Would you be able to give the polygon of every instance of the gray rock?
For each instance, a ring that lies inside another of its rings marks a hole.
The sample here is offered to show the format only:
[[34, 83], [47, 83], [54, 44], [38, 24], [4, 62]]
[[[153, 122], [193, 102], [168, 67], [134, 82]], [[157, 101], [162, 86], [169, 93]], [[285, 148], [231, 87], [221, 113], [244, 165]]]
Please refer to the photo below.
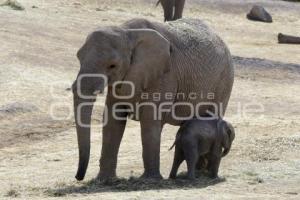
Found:
[[250, 12], [247, 14], [247, 18], [250, 20], [265, 22], [271, 23], [272, 22], [272, 18], [270, 14], [261, 6], [254, 5]]

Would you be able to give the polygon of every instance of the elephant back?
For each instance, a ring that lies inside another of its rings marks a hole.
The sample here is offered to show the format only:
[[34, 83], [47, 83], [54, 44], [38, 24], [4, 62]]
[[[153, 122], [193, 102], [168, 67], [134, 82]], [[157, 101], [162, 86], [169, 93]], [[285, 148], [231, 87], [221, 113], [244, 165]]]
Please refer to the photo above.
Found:
[[176, 37], [173, 38], [174, 42], [172, 42], [180, 52], [192, 59], [196, 58], [209, 61], [206, 57], [211, 57], [210, 55], [214, 55], [213, 57], [218, 58], [218, 56], [222, 57], [226, 54], [227, 48], [225, 44], [218, 35], [205, 24], [202, 20], [196, 19], [180, 19], [172, 22], [168, 22], [168, 30]]

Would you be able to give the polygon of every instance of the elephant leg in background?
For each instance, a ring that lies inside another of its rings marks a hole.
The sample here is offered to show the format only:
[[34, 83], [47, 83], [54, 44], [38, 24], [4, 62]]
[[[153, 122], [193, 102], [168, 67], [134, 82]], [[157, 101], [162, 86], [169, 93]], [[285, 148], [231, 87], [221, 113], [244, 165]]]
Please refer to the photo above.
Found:
[[176, 0], [160, 0], [160, 2], [163, 8], [164, 12], [164, 21], [169, 21], [173, 20], [174, 9], [175, 1]]
[[[106, 117], [107, 115], [107, 123], [103, 128], [102, 148], [100, 162], [100, 171], [98, 177], [101, 180], [105, 180], [116, 176], [117, 159], [120, 143], [122, 139], [126, 124], [126, 120], [118, 120], [113, 117], [112, 109], [113, 108], [108, 105], [106, 106], [108, 107]], [[117, 114], [122, 115], [118, 117], [122, 117], [126, 118], [127, 114], [128, 113], [119, 113]]]
[[180, 148], [176, 146], [175, 149], [174, 158], [172, 168], [170, 173], [169, 178], [173, 179], [176, 178], [177, 172], [180, 165], [184, 159], [184, 154], [181, 148]]
[[183, 9], [184, 9], [185, 0], [175, 0], [175, 11], [174, 15], [173, 20], [176, 20], [182, 18]]

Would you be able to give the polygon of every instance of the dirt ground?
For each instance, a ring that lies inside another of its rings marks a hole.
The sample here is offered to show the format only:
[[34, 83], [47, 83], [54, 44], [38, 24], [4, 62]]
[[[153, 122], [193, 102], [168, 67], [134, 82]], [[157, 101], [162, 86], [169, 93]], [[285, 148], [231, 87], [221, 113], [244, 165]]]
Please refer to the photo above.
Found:
[[[217, 0], [209, 1], [187, 0], [184, 16], [202, 19], [220, 35], [228, 45], [233, 55], [236, 70], [234, 86], [226, 119], [233, 123], [236, 130], [236, 139], [228, 156], [223, 159], [220, 169], [220, 175], [224, 180], [216, 182], [201, 176], [196, 182], [189, 182], [183, 179], [175, 181], [165, 180], [158, 182], [149, 182], [131, 178], [141, 175], [143, 168], [139, 124], [133, 121], [129, 122], [121, 145], [117, 172], [120, 179], [104, 184], [91, 180], [97, 175], [101, 144], [101, 128], [99, 124], [104, 99], [99, 97], [99, 103], [93, 117], [91, 158], [85, 182], [77, 182], [74, 177], [77, 167], [77, 144], [72, 112], [72, 94], [68, 90], [78, 71], [79, 65], [75, 55], [88, 33], [99, 26], [117, 24], [136, 17], [162, 22], [162, 11], [160, 7], [155, 8], [156, 0], [43, 0], [18, 0], [26, 9], [20, 12], [7, 7], [0, 7], [0, 153], [0, 198], [6, 199], [12, 197], [24, 199], [46, 199], [55, 197], [63, 199], [231, 199], [300, 199], [300, 46], [277, 44], [277, 34], [280, 32], [293, 35], [300, 34], [300, 4], [273, 0], [253, 1], [233, 0], [225, 1]], [[161, 148], [161, 172], [166, 178], [172, 165], [173, 151], [167, 151], [174, 140], [178, 127], [164, 126]], [[259, 2], [272, 14], [274, 23], [269, 24], [249, 21], [244, 17], [252, 5]], [[240, 112], [256, 108], [249, 113]], [[184, 165], [180, 171], [186, 170]]]

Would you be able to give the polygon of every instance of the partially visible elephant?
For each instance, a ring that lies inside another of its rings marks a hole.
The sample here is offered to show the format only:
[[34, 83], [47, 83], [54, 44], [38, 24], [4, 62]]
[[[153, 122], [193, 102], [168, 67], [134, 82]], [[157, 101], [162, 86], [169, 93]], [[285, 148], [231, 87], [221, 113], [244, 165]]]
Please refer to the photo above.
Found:
[[[162, 178], [160, 171], [160, 152], [161, 134], [164, 124], [180, 125], [183, 121], [199, 115], [205, 115], [209, 112], [224, 114], [230, 97], [234, 78], [234, 72], [231, 55], [223, 41], [200, 20], [196, 19], [182, 19], [165, 24], [153, 22], [143, 19], [133, 19], [119, 26], [110, 26], [99, 28], [90, 34], [77, 54], [81, 66], [77, 77], [72, 86], [76, 127], [79, 149], [79, 164], [76, 179], [81, 181], [84, 177], [89, 163], [90, 151], [90, 132], [91, 116], [97, 93], [102, 92], [107, 85], [108, 91], [106, 98], [106, 110], [103, 117], [106, 122], [103, 127], [102, 149], [100, 163], [100, 171], [98, 177], [101, 181], [116, 176], [117, 158], [128, 115], [135, 120], [140, 121], [143, 152], [144, 169], [143, 178]], [[103, 75], [107, 76], [107, 82], [103, 79], [95, 75]], [[133, 88], [127, 83], [133, 83]], [[187, 103], [191, 106], [183, 106]], [[159, 93], [160, 99], [156, 98]]]
[[184, 9], [185, 0], [158, 0], [158, 1], [156, 5], [157, 7], [159, 3], [162, 5], [164, 12], [164, 21], [171, 21], [176, 20], [182, 18], [183, 9]]

